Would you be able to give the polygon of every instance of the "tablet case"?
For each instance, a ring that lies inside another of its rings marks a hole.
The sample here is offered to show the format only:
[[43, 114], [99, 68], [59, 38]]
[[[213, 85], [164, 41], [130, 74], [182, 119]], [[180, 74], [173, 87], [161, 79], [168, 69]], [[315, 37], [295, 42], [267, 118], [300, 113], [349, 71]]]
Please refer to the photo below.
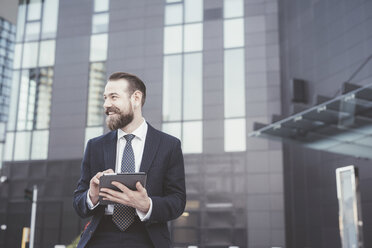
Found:
[[[144, 188], [146, 185], [146, 180], [147, 176], [145, 172], [141, 172], [137, 173], [127, 173], [107, 174], [100, 177], [100, 181], [99, 188], [108, 188], [119, 191], [119, 189], [110, 183], [113, 181], [121, 182], [123, 184], [127, 187], [132, 190], [137, 190], [135, 184], [139, 181], [142, 185]], [[115, 204], [115, 202], [107, 201], [108, 200], [103, 200], [103, 197], [99, 196], [99, 201], [101, 205], [114, 204]]]

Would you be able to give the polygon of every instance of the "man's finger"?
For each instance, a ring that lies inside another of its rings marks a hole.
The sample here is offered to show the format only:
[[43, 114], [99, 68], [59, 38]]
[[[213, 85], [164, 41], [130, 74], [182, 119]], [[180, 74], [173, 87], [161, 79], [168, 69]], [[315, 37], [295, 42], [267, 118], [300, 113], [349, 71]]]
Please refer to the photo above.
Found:
[[116, 181], [113, 181], [112, 184], [113, 185], [120, 189], [122, 192], [128, 194], [131, 190], [128, 188], [123, 184]]
[[143, 185], [139, 182], [136, 183], [136, 187], [138, 191], [139, 192], [143, 192], [147, 190], [142, 186]]
[[113, 173], [115, 172], [111, 169], [106, 169], [108, 170], [103, 171], [103, 173]]

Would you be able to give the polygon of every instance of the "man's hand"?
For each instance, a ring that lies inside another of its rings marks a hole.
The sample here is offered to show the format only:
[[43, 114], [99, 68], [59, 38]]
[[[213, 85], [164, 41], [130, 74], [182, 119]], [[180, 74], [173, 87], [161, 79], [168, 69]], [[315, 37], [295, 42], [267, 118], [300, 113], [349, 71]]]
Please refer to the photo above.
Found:
[[98, 172], [90, 181], [89, 194], [90, 200], [92, 201], [93, 205], [96, 205], [98, 203], [99, 197], [99, 178], [105, 173], [113, 173], [115, 172], [111, 169], [109, 169], [102, 172]]
[[133, 191], [128, 188], [124, 185], [118, 182], [114, 181], [113, 180], [112, 185], [116, 186], [120, 191], [116, 191], [108, 188], [101, 188], [99, 195], [103, 197], [103, 200], [107, 200], [111, 201], [125, 205], [130, 206], [144, 213], [148, 213], [150, 206], [150, 200], [147, 194], [146, 189], [142, 186], [140, 182], [137, 182], [136, 185], [137, 191]]

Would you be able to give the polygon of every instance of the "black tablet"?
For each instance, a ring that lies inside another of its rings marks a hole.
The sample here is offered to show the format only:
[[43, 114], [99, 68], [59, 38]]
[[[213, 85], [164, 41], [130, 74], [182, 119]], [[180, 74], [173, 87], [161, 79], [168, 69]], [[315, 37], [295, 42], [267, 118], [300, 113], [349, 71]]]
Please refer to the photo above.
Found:
[[[139, 181], [144, 188], [146, 185], [146, 180], [147, 176], [146, 173], [142, 172], [137, 172], [139, 173], [116, 173], [104, 174], [104, 175], [100, 177], [100, 181], [99, 188], [108, 188], [119, 191], [119, 189], [113, 185], [112, 186], [112, 181], [116, 181], [121, 183], [125, 185], [127, 187], [132, 190], [136, 190], [136, 183]], [[114, 204], [116, 203], [109, 201], [105, 200], [104, 201], [102, 196], [99, 196], [99, 200], [100, 204], [105, 205], [110, 204]]]

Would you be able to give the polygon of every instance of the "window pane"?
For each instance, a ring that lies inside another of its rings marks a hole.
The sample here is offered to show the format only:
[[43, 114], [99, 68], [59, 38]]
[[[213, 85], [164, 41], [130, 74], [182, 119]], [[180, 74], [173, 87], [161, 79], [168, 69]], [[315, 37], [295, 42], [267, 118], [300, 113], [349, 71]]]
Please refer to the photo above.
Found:
[[179, 24], [183, 22], [183, 13], [182, 4], [174, 4], [170, 5], [166, 5], [165, 12], [165, 23], [166, 25], [175, 24]]
[[202, 53], [195, 53], [193, 54], [185, 54], [184, 61], [184, 91], [183, 89], [184, 95], [184, 101], [183, 120], [197, 120], [202, 118], [202, 91], [203, 93], [202, 84]]
[[4, 143], [0, 143], [0, 170], [2, 168], [3, 156], [4, 152], [3, 154], [4, 150]]
[[195, 122], [184, 122], [183, 125], [183, 137], [182, 142], [183, 152], [186, 153], [201, 153], [202, 151], [203, 143], [202, 145], [203, 136], [202, 127], [202, 123], [201, 121], [197, 121]]
[[163, 93], [163, 121], [180, 120], [181, 118], [181, 113], [182, 91], [182, 55], [177, 55], [175, 56], [168, 56], [164, 57], [164, 71], [163, 76], [164, 74]]
[[9, 113], [8, 124], [7, 129], [12, 131], [15, 130], [16, 116], [18, 104], [18, 96], [19, 90], [20, 72], [19, 70], [15, 70], [13, 73], [12, 82], [11, 94], [10, 105]]
[[107, 56], [107, 43], [108, 35], [106, 34], [101, 34], [97, 35], [93, 35], [91, 36], [90, 59], [91, 62], [98, 61], [102, 61], [106, 60]]
[[43, 20], [42, 25], [42, 37], [43, 39], [50, 38], [54, 38], [56, 37], [58, 18], [58, 14], [59, 0], [44, 0]]
[[225, 20], [224, 23], [224, 47], [227, 48], [240, 47], [244, 46], [244, 23], [243, 19], [233, 19], [231, 20]]
[[37, 67], [38, 43], [39, 42], [33, 42], [29, 43], [24, 43], [23, 59], [22, 63], [22, 67], [25, 68], [30, 68]]
[[16, 44], [15, 47], [14, 57], [13, 66], [14, 69], [19, 69], [21, 67], [21, 63], [22, 47], [22, 43], [18, 43], [20, 44]]
[[241, 118], [243, 119], [226, 119], [224, 124], [224, 139], [225, 137], [224, 147], [226, 152], [245, 151], [246, 147], [246, 124], [245, 119]]
[[202, 24], [200, 23], [196, 24], [193, 24], [185, 25], [185, 45], [184, 51], [187, 52], [197, 51], [201, 51], [203, 46], [203, 39], [202, 35], [203, 33], [202, 28]]
[[40, 44], [39, 64], [40, 67], [51, 66], [53, 66], [55, 61], [55, 40], [48, 40], [46, 41], [42, 41]]
[[92, 33], [103, 33], [108, 31], [109, 16], [108, 13], [102, 13], [100, 14], [95, 14], [93, 15], [92, 26]]
[[32, 130], [34, 127], [35, 109], [35, 105], [37, 89], [37, 81], [36, 83], [37, 77], [35, 70], [30, 70], [29, 92], [29, 93], [28, 98], [27, 109], [26, 130]]
[[181, 140], [181, 122], [177, 122], [173, 123], [163, 123], [162, 126], [162, 131], [175, 137], [176, 137]]
[[30, 148], [31, 136], [31, 132], [17, 132], [16, 134], [15, 143], [15, 147], [17, 147], [16, 152], [14, 152], [14, 160], [29, 160], [30, 154]]
[[24, 4], [20, 4], [18, 10], [17, 24], [16, 41], [19, 42], [23, 41], [25, 25], [26, 11], [26, 5]]
[[32, 146], [31, 159], [47, 159], [48, 151], [49, 132], [48, 130], [45, 130], [41, 131], [34, 131], [33, 133], [32, 142]]
[[40, 28], [40, 22], [30, 22], [32, 23], [27, 23], [26, 26], [25, 41], [39, 40]]
[[183, 0], [166, 0], [167, 3], [173, 3], [180, 2]]
[[87, 127], [85, 130], [85, 144], [84, 142], [85, 146], [86, 146], [86, 145], [89, 140], [90, 139], [94, 138], [103, 134], [104, 130], [103, 127]]
[[105, 63], [92, 63], [90, 67], [89, 84], [88, 107], [87, 126], [95, 126], [99, 125], [99, 126], [103, 125], [104, 120], [103, 107], [103, 102], [104, 104], [103, 97], [104, 88], [106, 81], [106, 70]]
[[201, 22], [203, 19], [203, 1], [201, 0], [186, 0], [184, 1], [185, 7], [185, 21], [186, 23], [193, 22]]
[[224, 0], [224, 18], [241, 17], [244, 15], [244, 4], [243, 0]]
[[232, 50], [225, 50], [224, 67], [224, 112], [225, 118], [237, 117], [241, 117], [245, 116], [245, 82], [244, 59], [244, 49], [234, 49]]
[[177, 53], [181, 53], [182, 51], [182, 26], [170, 26], [164, 28], [164, 53], [166, 54]]
[[37, 20], [39, 20], [41, 16], [41, 7], [42, 5], [41, 0], [30, 0], [29, 4], [28, 5], [28, 21]]
[[3, 156], [5, 161], [12, 161], [13, 157], [14, 138], [14, 132], [8, 132], [6, 135], [6, 140], [4, 154]]
[[53, 72], [53, 68], [41, 68], [40, 71], [38, 87], [37, 97], [36, 124], [36, 129], [45, 129], [49, 128], [50, 120], [51, 99], [52, 95]]
[[94, 12], [97, 12], [108, 11], [109, 7], [109, 0], [95, 0], [94, 3]]
[[23, 70], [22, 73], [21, 77], [20, 90], [18, 104], [18, 113], [17, 126], [17, 130], [24, 130], [26, 129], [27, 109], [28, 93], [29, 85], [29, 70]]

